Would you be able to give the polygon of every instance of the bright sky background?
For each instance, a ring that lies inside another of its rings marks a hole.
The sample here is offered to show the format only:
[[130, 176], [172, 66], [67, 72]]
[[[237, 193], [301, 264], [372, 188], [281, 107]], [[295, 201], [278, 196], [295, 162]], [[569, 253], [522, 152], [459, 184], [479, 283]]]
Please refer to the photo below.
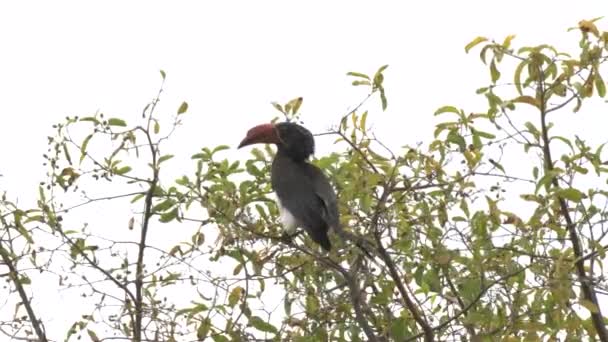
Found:
[[[159, 111], [172, 114], [183, 100], [191, 106], [174, 141], [188, 170], [193, 169], [188, 157], [204, 146], [224, 144], [236, 146], [249, 127], [269, 120], [278, 113], [269, 105], [271, 101], [284, 102], [299, 95], [304, 97], [303, 113], [305, 123], [316, 134], [324, 131], [364, 97], [364, 90], [351, 87], [346, 71], [358, 71], [372, 74], [380, 65], [389, 64], [385, 78], [389, 106], [386, 112], [375, 111], [368, 121], [394, 146], [430, 140], [433, 128], [432, 114], [436, 108], [449, 103], [469, 109], [480, 103], [473, 90], [487, 84], [489, 77], [475, 52], [469, 55], [464, 52], [464, 45], [479, 34], [500, 40], [509, 34], [517, 34], [514, 44], [550, 43], [564, 49], [576, 45], [579, 35], [565, 31], [580, 21], [608, 14], [608, 1], [513, 0], [509, 1], [306, 1], [225, 1], [219, 2], [185, 1], [160, 2], [156, 1], [25, 1], [0, 3], [0, 173], [0, 189], [9, 191], [9, 198], [17, 199], [25, 206], [33, 206], [38, 182], [44, 178], [42, 163], [52, 125], [68, 115], [84, 116], [99, 111], [111, 116], [138, 118], [144, 105], [155, 95], [160, 83], [159, 69], [167, 72], [167, 80]], [[319, 155], [331, 148], [330, 141], [318, 137]], [[570, 127], [583, 130], [584, 120], [578, 120]], [[245, 158], [249, 151], [234, 151], [232, 155]]]

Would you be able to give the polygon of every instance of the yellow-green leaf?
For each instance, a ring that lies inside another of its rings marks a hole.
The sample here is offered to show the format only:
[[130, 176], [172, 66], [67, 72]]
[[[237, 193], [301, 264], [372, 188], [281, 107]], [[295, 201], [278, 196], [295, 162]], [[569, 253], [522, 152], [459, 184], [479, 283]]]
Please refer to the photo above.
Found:
[[522, 89], [521, 74], [524, 68], [525, 67], [529, 64], [529, 60], [522, 61], [524, 62], [519, 63], [515, 70], [514, 75], [514, 83], [517, 90], [520, 95], [522, 95], [523, 94]]
[[290, 103], [292, 106], [292, 114], [296, 114], [301, 106], [303, 102], [303, 97], [298, 97], [298, 98], [291, 100]]
[[249, 320], [249, 324], [258, 330], [265, 332], [276, 333], [277, 333], [277, 329], [272, 325], [261, 319], [260, 317], [256, 316], [252, 316]]
[[177, 218], [179, 222], [181, 220], [178, 218], [178, 214], [179, 214], [178, 208], [173, 208], [173, 210], [166, 212], [162, 214], [161, 215], [159, 219], [160, 222], [165, 223], [169, 222]]
[[119, 168], [114, 171], [115, 174], [119, 175], [123, 175], [131, 171], [133, 169], [129, 166], [125, 166], [120, 168]]
[[81, 154], [79, 162], [82, 163], [82, 162], [86, 155], [86, 152], [89, 142], [91, 139], [93, 135], [91, 134], [84, 139], [84, 140], [81, 146]]
[[172, 207], [175, 203], [175, 201], [171, 199], [167, 199], [157, 204], [152, 208], [152, 212], [155, 213], [165, 211]]
[[600, 97], [604, 97], [606, 94], [606, 85], [601, 76], [599, 73], [595, 73], [594, 76], [594, 80], [595, 86]]
[[359, 122], [359, 126], [362, 131], [365, 131], [366, 129], [366, 121], [368, 113], [366, 110], [362, 115]]
[[504, 40], [502, 46], [504, 47], [502, 48], [508, 49], [510, 47], [511, 43], [511, 41], [517, 36], [513, 35], [508, 35]]
[[115, 126], [126, 127], [127, 125], [125, 121], [121, 119], [117, 118], [110, 118], [108, 121], [108, 125], [111, 126]]
[[209, 318], [205, 318], [201, 323], [197, 329], [197, 337], [200, 341], [205, 340], [211, 328], [211, 322]]
[[284, 111], [282, 106], [279, 104], [275, 102], [272, 102], [273, 107], [280, 112], [284, 114], [285, 114], [285, 111]]
[[583, 306], [592, 313], [597, 313], [599, 312], [599, 308], [594, 303], [589, 300], [585, 299], [581, 299], [579, 302], [579, 304]]
[[358, 77], [363, 78], [369, 80], [370, 80], [370, 77], [368, 75], [356, 72], [348, 72], [347, 75], [350, 76]]
[[490, 70], [492, 83], [496, 83], [496, 82], [500, 77], [501, 74], [497, 68], [494, 60], [493, 59], [490, 65]]
[[178, 115], [181, 114], [185, 113], [188, 109], [188, 103], [184, 101], [180, 106], [178, 109], [177, 113]]
[[174, 157], [174, 155], [170, 154], [169, 155], [165, 155], [160, 157], [158, 160], [158, 164], [159, 164]]
[[518, 103], [524, 103], [529, 104], [537, 108], [541, 107], [539, 101], [535, 98], [527, 95], [523, 95], [513, 99], [512, 103], [513, 102]]
[[352, 84], [353, 86], [368, 85], [368, 86], [372, 84], [369, 81], [365, 80], [356, 80], [352, 82]]
[[572, 188], [561, 188], [563, 189], [558, 189], [556, 192], [557, 195], [568, 200], [570, 200], [574, 202], [579, 202], [584, 198], [584, 194], [580, 191], [578, 189]]
[[244, 292], [243, 288], [239, 286], [236, 286], [231, 292], [228, 299], [228, 303], [230, 307], [234, 307], [238, 302], [241, 298]]
[[383, 110], [386, 110], [387, 106], [387, 100], [384, 89], [385, 88], [381, 88], [380, 91], [380, 95], [382, 107]]
[[483, 37], [479, 36], [477, 37], [465, 46], [465, 52], [467, 53], [474, 47], [479, 44], [488, 40], [486, 37]]
[[144, 197], [144, 194], [143, 193], [141, 194], [136, 195], [132, 198], [131, 203], [134, 203], [138, 201], [139, 200]]
[[458, 114], [460, 113], [458, 109], [452, 106], [443, 106], [436, 110], [434, 114], [435, 116], [443, 113], [447, 113], [449, 112]]
[[582, 32], [586, 33], [590, 32], [597, 37], [599, 37], [599, 31], [597, 27], [594, 23], [593, 21], [587, 20], [580, 20], [578, 24], [579, 28]]

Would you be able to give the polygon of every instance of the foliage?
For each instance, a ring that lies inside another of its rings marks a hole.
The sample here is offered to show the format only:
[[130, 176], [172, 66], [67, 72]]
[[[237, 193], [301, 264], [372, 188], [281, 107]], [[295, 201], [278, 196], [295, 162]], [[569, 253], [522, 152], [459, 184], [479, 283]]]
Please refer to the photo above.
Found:
[[[513, 48], [513, 35], [498, 43], [479, 36], [464, 48], [468, 53], [478, 48], [491, 82], [476, 92], [488, 101], [484, 109], [471, 112], [449, 104], [438, 109], [433, 138], [428, 144], [391, 149], [369, 127], [375, 110], [366, 101], [378, 95], [383, 111], [388, 103], [383, 83], [386, 65], [372, 76], [350, 71], [354, 86], [369, 88], [369, 96], [342, 117], [325, 135], [335, 136], [335, 152], [312, 161], [325, 171], [338, 190], [344, 234], [331, 236], [336, 249], [326, 255], [303, 234], [293, 242], [282, 241], [277, 208], [272, 199], [269, 170], [274, 153], [272, 147], [254, 148], [249, 161], [232, 161], [223, 156], [228, 146], [204, 147], [191, 156], [192, 171], [177, 178], [163, 177], [162, 171], [181, 157], [160, 152], [187, 114], [188, 104], [183, 102], [168, 121], [155, 113], [161, 92], [144, 110], [142, 122], [133, 126], [122, 118], [107, 118], [101, 113], [88, 117], [70, 117], [56, 126], [46, 158], [48, 180], [40, 186], [37, 207], [24, 211], [3, 197], [1, 209], [0, 265], [18, 301], [13, 320], [1, 331], [10, 336], [34, 335], [45, 341], [44, 318], [38, 317], [27, 290], [35, 272], [56, 272], [64, 288], [84, 288], [93, 305], [83, 305], [82, 315], [65, 334], [68, 341], [84, 335], [95, 342], [106, 339], [179, 341], [210, 339], [216, 341], [283, 340], [295, 341], [466, 340], [608, 340], [600, 303], [608, 285], [603, 275], [608, 231], [607, 191], [603, 189], [608, 171], [603, 147], [569, 131], [557, 113], [573, 111], [579, 117], [585, 104], [606, 96], [606, 75], [602, 68], [608, 57], [608, 32], [599, 31], [595, 20], [583, 20], [575, 30], [581, 34], [578, 50], [568, 54], [548, 45]], [[80, 222], [76, 212], [97, 203], [126, 200], [139, 214], [125, 220], [132, 240], [103, 235], [102, 222]], [[149, 240], [150, 230], [177, 231], [179, 226], [186, 226], [190, 238], [174, 245], [154, 246]], [[272, 104], [287, 120], [299, 120], [302, 97], [283, 104]], [[93, 189], [99, 184], [115, 193], [91, 198], [84, 189]], [[66, 205], [79, 194], [85, 198], [81, 203]], [[83, 280], [78, 285], [67, 278]]]

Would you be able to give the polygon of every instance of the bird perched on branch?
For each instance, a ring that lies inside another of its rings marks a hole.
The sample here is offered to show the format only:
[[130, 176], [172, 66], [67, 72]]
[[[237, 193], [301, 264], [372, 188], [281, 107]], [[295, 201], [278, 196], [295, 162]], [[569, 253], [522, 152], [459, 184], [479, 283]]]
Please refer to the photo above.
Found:
[[327, 251], [331, 251], [331, 245], [328, 235], [329, 228], [338, 229], [339, 217], [336, 195], [327, 178], [319, 168], [308, 162], [308, 158], [314, 153], [314, 138], [310, 131], [300, 125], [288, 121], [275, 124], [263, 124], [251, 128], [238, 147], [259, 143], [276, 144], [277, 152], [273, 161], [271, 172], [271, 184], [276, 195], [282, 223], [287, 234], [293, 234], [298, 226], [303, 228], [315, 242]]

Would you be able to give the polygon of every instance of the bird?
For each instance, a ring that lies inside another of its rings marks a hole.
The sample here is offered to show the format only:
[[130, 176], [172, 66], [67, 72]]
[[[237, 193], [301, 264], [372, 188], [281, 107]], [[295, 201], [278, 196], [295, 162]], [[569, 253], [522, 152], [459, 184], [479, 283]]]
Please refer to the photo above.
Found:
[[310, 156], [314, 154], [315, 144], [313, 135], [309, 130], [298, 124], [291, 122], [278, 122], [258, 125], [250, 129], [237, 148], [259, 143], [276, 144], [277, 150], [271, 168], [271, 182], [272, 188], [276, 195], [280, 216], [280, 220], [287, 235], [294, 234], [298, 227], [303, 228], [314, 242], [318, 244], [327, 252], [331, 251], [332, 246], [328, 236], [329, 229], [338, 229], [339, 223], [339, 215], [336, 194], [328, 179], [321, 169], [309, 162]]

